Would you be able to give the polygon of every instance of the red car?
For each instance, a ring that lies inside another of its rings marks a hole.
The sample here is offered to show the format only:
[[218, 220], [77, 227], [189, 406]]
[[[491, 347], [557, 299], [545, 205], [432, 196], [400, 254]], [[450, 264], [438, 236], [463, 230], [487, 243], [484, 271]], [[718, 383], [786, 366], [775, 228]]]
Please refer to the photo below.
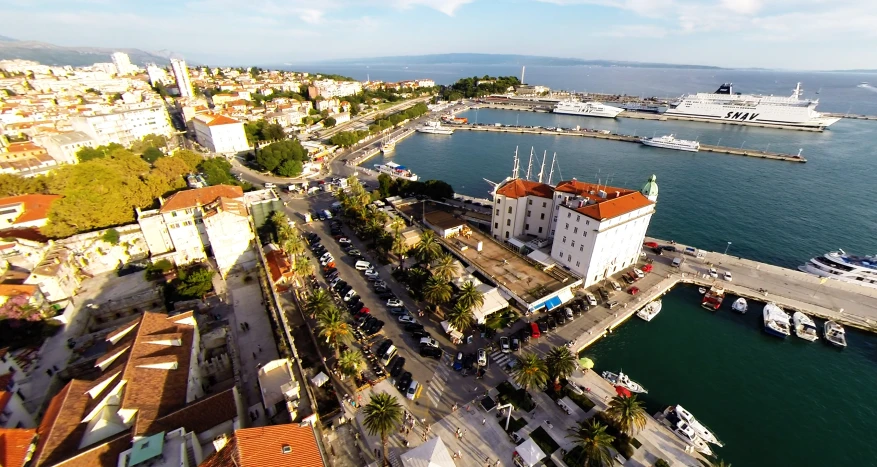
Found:
[[651, 248], [659, 248], [659, 247], [658, 243], [654, 242], [646, 242], [645, 241], [644, 246]]
[[652, 264], [647, 264], [642, 267], [642, 271], [646, 273], [647, 273], [651, 272], [653, 268]]
[[636, 286], [628, 288], [628, 292], [632, 295], [636, 295], [639, 291], [638, 287], [634, 287]]

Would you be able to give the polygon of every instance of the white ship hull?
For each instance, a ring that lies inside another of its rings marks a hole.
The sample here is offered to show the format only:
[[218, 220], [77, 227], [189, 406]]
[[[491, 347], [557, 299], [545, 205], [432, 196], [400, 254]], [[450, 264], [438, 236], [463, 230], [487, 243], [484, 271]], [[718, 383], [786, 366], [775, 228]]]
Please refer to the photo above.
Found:
[[450, 135], [454, 134], [452, 129], [441, 128], [439, 129], [430, 128], [419, 127], [415, 130], [421, 133], [433, 134]]
[[594, 117], [607, 118], [616, 118], [624, 109], [610, 106], [596, 102], [572, 102], [566, 101], [558, 103], [553, 110], [553, 113], [560, 114]]
[[810, 260], [804, 265], [800, 266], [798, 270], [821, 277], [828, 278], [872, 288], [877, 288], [877, 256], [863, 256], [848, 255], [842, 250], [815, 257]]
[[404, 167], [394, 163], [390, 162], [384, 164], [376, 164], [375, 169], [380, 173], [386, 174], [392, 177], [412, 181], [416, 181], [420, 178], [415, 174]]
[[671, 149], [675, 150], [691, 152], [699, 152], [699, 144], [695, 145], [689, 144], [683, 144], [676, 142], [668, 142], [658, 141], [648, 138], [644, 138], [639, 141], [644, 145], [661, 148]]

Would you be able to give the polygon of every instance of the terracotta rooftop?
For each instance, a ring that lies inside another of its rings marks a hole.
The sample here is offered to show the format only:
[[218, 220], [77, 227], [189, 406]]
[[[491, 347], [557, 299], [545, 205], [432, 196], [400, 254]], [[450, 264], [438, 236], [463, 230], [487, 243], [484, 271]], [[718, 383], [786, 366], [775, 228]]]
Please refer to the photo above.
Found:
[[13, 153], [14, 152], [21, 152], [42, 151], [46, 150], [42, 147], [37, 145], [31, 142], [18, 142], [16, 143], [12, 143], [6, 148], [7, 152]]
[[205, 213], [204, 217], [208, 217], [223, 212], [229, 212], [241, 216], [246, 217], [248, 213], [247, 212], [246, 206], [243, 200], [224, 197], [222, 197], [206, 208], [210, 211]]
[[597, 203], [587, 205], [573, 210], [596, 220], [611, 219], [650, 205], [655, 204], [639, 192], [633, 191], [626, 194], [620, 194], [616, 196], [614, 192], [607, 195], [606, 199], [599, 198], [594, 199]]
[[61, 197], [57, 195], [31, 194], [12, 196], [13, 197], [0, 198], [0, 208], [14, 205], [23, 204], [23, 213], [14, 221], [13, 225], [47, 218], [50, 207], [53, 202]]
[[33, 429], [10, 429], [0, 428], [0, 466], [5, 467], [22, 467], [25, 463], [29, 449], [33, 441], [37, 431]]
[[219, 198], [223, 197], [228, 198], [239, 198], [243, 196], [242, 188], [238, 186], [224, 185], [216, 185], [207, 187], [182, 191], [176, 193], [166, 200], [160, 209], [160, 212], [165, 213], [177, 210], [191, 208], [199, 206], [205, 206], [214, 202]]
[[317, 442], [314, 430], [311, 425], [286, 424], [236, 430], [233, 438], [219, 451], [215, 453], [202, 463], [200, 467], [258, 467], [294, 465], [298, 467], [322, 467], [326, 465]]
[[555, 188], [556, 191], [580, 195], [587, 195], [592, 192], [595, 194], [601, 190], [613, 194], [618, 191], [622, 194], [626, 194], [634, 192], [633, 190], [623, 188], [609, 187], [605, 185], [601, 185], [583, 182], [574, 179], [567, 181], [562, 181], [557, 184]]
[[496, 191], [497, 194], [512, 198], [518, 198], [526, 196], [536, 196], [544, 198], [552, 198], [553, 192], [551, 186], [541, 183], [527, 180], [515, 179], [506, 183]]
[[32, 295], [37, 289], [37, 285], [27, 284], [0, 284], [0, 297], [15, 297], [21, 295]]

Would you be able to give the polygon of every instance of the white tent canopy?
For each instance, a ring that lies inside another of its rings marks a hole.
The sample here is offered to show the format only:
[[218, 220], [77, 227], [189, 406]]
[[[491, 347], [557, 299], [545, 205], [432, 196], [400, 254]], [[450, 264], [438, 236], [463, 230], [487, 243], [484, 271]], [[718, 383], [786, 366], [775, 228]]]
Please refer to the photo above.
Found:
[[438, 437], [434, 437], [423, 444], [408, 451], [400, 456], [403, 467], [456, 467], [456, 465], [443, 441]]
[[524, 462], [527, 466], [534, 466], [547, 456], [533, 440], [532, 438], [528, 438], [525, 442], [518, 446], [517, 445], [516, 451], [518, 455]]
[[330, 380], [329, 379], [329, 378], [325, 373], [321, 372], [311, 379], [312, 382], [315, 386], [320, 387]]
[[497, 288], [485, 284], [481, 284], [476, 287], [482, 294], [483, 298], [483, 305], [472, 310], [477, 323], [482, 324], [485, 322], [486, 317], [500, 310], [509, 306], [508, 301], [502, 296]]

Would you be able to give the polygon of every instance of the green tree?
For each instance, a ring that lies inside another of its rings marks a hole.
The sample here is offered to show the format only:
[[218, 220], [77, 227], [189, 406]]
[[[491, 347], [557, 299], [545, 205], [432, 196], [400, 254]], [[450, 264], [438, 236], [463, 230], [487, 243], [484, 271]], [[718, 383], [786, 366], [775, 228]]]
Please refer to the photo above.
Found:
[[577, 446], [582, 446], [581, 457], [577, 460], [577, 464], [584, 467], [606, 467], [611, 466], [613, 462], [610, 450], [610, 447], [615, 438], [606, 432], [607, 427], [593, 418], [580, 423], [574, 428], [570, 430], [572, 433], [566, 437], [573, 440]]
[[180, 270], [176, 279], [172, 281], [171, 285], [180, 299], [188, 299], [203, 298], [213, 287], [212, 280], [215, 273], [207, 267], [202, 265], [194, 265]]
[[293, 268], [296, 275], [300, 278], [304, 279], [313, 275], [315, 271], [315, 267], [308, 257], [304, 256], [300, 256], [295, 259], [294, 267]]
[[613, 398], [609, 403], [606, 414], [618, 427], [622, 431], [632, 437], [635, 432], [646, 428], [647, 416], [645, 411], [643, 402], [637, 399], [636, 394], [629, 397], [619, 396]]
[[198, 166], [198, 170], [203, 173], [208, 184], [212, 186], [221, 184], [232, 185], [238, 184], [231, 172], [232, 165], [223, 158], [216, 157], [204, 160]]
[[384, 465], [389, 465], [388, 449], [387, 448], [388, 435], [396, 430], [401, 423], [402, 419], [402, 407], [394, 396], [386, 393], [373, 394], [368, 404], [363, 407], [364, 418], [363, 425], [371, 436], [380, 436], [383, 450], [383, 461]]
[[716, 460], [711, 462], [711, 467], [731, 467], [731, 463], [726, 463], [722, 460]]
[[554, 379], [556, 385], [560, 379], [566, 379], [571, 375], [575, 368], [575, 357], [567, 346], [558, 346], [551, 349], [547, 354], [545, 359], [549, 376]]
[[526, 390], [535, 387], [544, 387], [548, 377], [546, 366], [545, 362], [534, 353], [526, 353], [521, 355], [517, 364], [513, 370], [512, 375], [516, 383]]
[[303, 254], [306, 250], [305, 246], [304, 241], [299, 235], [294, 233], [295, 234], [290, 235], [283, 239], [280, 246], [287, 254], [293, 257]]
[[421, 262], [430, 263], [441, 255], [442, 251], [441, 245], [435, 235], [435, 231], [431, 230], [422, 231], [420, 240], [414, 249], [414, 254]]
[[346, 313], [332, 306], [316, 316], [317, 322], [318, 333], [320, 337], [326, 339], [326, 342], [333, 347], [336, 359], [339, 355], [339, 350], [341, 345], [352, 341], [353, 337], [352, 330], [347, 322]]
[[324, 125], [327, 129], [328, 128], [335, 126], [337, 122], [335, 118], [331, 117], [330, 117], [323, 119]]
[[457, 302], [460, 306], [465, 308], [472, 309], [480, 307], [484, 304], [484, 297], [483, 293], [479, 291], [472, 281], [468, 281], [461, 287]]
[[313, 291], [306, 301], [305, 306], [306, 309], [311, 316], [316, 316], [321, 314], [333, 306], [332, 298], [325, 289], [320, 288]]
[[188, 150], [177, 150], [172, 154], [174, 158], [178, 158], [184, 162], [188, 166], [191, 171], [194, 171], [204, 159], [201, 155], [195, 152]]
[[307, 159], [307, 152], [296, 138], [292, 140], [286, 140], [273, 143], [259, 150], [256, 155], [256, 161], [261, 167], [267, 171], [279, 174], [282, 172], [287, 177], [295, 176], [301, 173], [301, 162]]
[[54, 177], [52, 174], [26, 178], [18, 175], [8, 174], [0, 174], [0, 196], [6, 197], [27, 194], [45, 194], [49, 193], [48, 187]]
[[111, 228], [111, 229], [106, 230], [104, 234], [101, 238], [104, 242], [113, 245], [118, 245], [120, 240], [120, 233], [115, 229]]
[[391, 189], [394, 185], [392, 177], [385, 173], [381, 173], [378, 177], [378, 183], [379, 185], [378, 189], [381, 198], [386, 198], [391, 196]]
[[451, 255], [446, 253], [439, 257], [431, 269], [432, 274], [446, 282], [452, 279], [458, 271], [456, 260]]
[[464, 332], [474, 324], [475, 320], [474, 314], [471, 308], [464, 308], [458, 303], [453, 307], [452, 307], [447, 316], [449, 324], [459, 331]]
[[351, 348], [342, 351], [339, 357], [338, 362], [339, 367], [342, 374], [348, 377], [356, 377], [364, 366], [364, 359], [362, 353], [357, 349]]
[[434, 276], [428, 279], [423, 289], [423, 293], [424, 299], [435, 307], [435, 312], [438, 313], [440, 305], [448, 302], [451, 298], [452, 293], [451, 286], [446, 281]]
[[158, 149], [153, 147], [149, 147], [143, 152], [141, 156], [146, 162], [153, 163], [165, 155]]

